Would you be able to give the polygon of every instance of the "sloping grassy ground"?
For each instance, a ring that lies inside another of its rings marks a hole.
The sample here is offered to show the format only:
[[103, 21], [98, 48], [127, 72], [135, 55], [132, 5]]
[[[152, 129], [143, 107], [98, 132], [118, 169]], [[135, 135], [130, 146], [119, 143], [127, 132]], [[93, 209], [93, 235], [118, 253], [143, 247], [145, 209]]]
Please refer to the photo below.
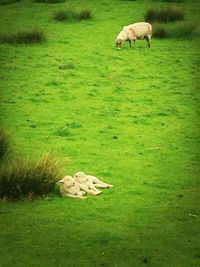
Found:
[[[115, 186], [98, 197], [90, 197], [84, 201], [60, 198], [56, 195], [43, 200], [0, 203], [1, 233], [0, 255], [1, 266], [91, 266], [130, 267], [144, 266], [159, 267], [200, 267], [199, 238], [199, 162], [200, 158], [199, 117], [199, 102], [200, 98], [198, 73], [200, 64], [199, 39], [198, 35], [191, 40], [152, 40], [152, 48], [147, 50], [145, 41], [138, 41], [132, 51], [126, 43], [121, 51], [116, 51], [114, 41], [122, 26], [137, 21], [142, 21], [146, 7], [167, 4], [153, 1], [85, 1], [77, 0], [59, 4], [39, 4], [25, 1], [1, 7], [1, 32], [10, 33], [23, 29], [41, 28], [46, 30], [48, 43], [40, 45], [1, 45], [1, 124], [12, 134], [12, 158], [41, 154], [52, 149], [66, 162], [62, 170], [63, 174], [72, 174], [79, 170], [95, 175]], [[51, 19], [53, 10], [66, 7], [81, 9], [90, 8], [93, 13], [93, 19], [77, 23], [53, 23]], [[187, 19], [198, 24], [199, 33], [199, 14], [200, 6], [198, 1], [186, 1], [178, 5], [185, 11]]]

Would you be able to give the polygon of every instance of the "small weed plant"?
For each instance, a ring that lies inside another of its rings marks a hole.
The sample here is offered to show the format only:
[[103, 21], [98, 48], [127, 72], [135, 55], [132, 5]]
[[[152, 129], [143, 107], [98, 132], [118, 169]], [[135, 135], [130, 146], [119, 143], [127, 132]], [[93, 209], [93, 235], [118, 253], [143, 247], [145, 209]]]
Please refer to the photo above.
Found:
[[18, 199], [22, 197], [26, 197], [31, 198], [38, 196], [42, 196], [50, 193], [54, 191], [56, 180], [58, 173], [58, 161], [51, 153], [47, 153], [47, 154], [37, 161], [33, 161], [29, 159], [18, 161], [20, 162], [14, 162], [7, 165], [2, 168], [0, 174], [0, 198], [13, 199]]

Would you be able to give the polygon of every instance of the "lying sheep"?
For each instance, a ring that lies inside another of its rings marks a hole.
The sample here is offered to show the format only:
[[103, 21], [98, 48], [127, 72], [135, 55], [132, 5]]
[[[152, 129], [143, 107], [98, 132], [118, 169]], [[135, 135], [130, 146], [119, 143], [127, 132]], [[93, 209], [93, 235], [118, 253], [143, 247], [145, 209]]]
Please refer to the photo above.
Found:
[[88, 193], [94, 195], [98, 195], [102, 193], [103, 192], [99, 190], [95, 187], [102, 188], [109, 188], [114, 187], [110, 184], [108, 184], [101, 181], [96, 177], [94, 176], [84, 174], [86, 173], [80, 172], [76, 172], [73, 177], [71, 176], [66, 176], [57, 183], [61, 184], [60, 191], [61, 195], [76, 198], [85, 198], [84, 195]]
[[77, 172], [76, 174], [75, 172], [74, 179], [75, 181], [79, 186], [82, 190], [86, 192], [94, 195], [98, 195], [102, 193], [102, 191], [101, 191], [96, 188], [95, 187], [91, 180], [82, 172]]
[[117, 37], [116, 42], [116, 47], [117, 49], [121, 49], [124, 41], [128, 41], [131, 49], [131, 41], [135, 41], [134, 42], [138, 39], [144, 39], [147, 41], [149, 49], [150, 47], [150, 42], [152, 35], [152, 28], [151, 24], [144, 22], [138, 22], [124, 27]]
[[78, 184], [77, 184], [72, 176], [65, 176], [64, 178], [57, 182], [61, 184], [60, 191], [60, 192], [62, 196], [66, 196], [76, 198], [87, 198], [83, 196], [87, 193], [85, 191], [81, 190], [81, 189]]
[[113, 186], [113, 185], [102, 182], [101, 180], [94, 176], [84, 174], [83, 172], [78, 172], [80, 176], [81, 175], [85, 175], [87, 177], [88, 181], [90, 181], [95, 187], [100, 188], [112, 188]]

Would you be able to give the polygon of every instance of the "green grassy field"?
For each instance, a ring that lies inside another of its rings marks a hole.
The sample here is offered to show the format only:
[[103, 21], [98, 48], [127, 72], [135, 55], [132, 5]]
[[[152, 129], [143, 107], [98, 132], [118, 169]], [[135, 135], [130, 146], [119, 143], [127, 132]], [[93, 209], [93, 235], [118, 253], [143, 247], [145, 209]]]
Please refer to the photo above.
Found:
[[[132, 50], [126, 43], [121, 51], [115, 50], [115, 39], [123, 26], [138, 21], [143, 21], [146, 9], [150, 6], [164, 6], [169, 3], [156, 1], [90, 0], [67, 1], [61, 4], [41, 4], [25, 1], [1, 6], [0, 20], [2, 33], [12, 33], [19, 30], [38, 28], [44, 29], [48, 40], [45, 44], [23, 45], [1, 44], [1, 124], [12, 135], [12, 158], [40, 155], [51, 150], [64, 162], [61, 173], [71, 175], [79, 170], [95, 175], [105, 181], [114, 185], [114, 189], [106, 190], [98, 197], [89, 197], [85, 200], [62, 198], [56, 194], [41, 200], [0, 203], [0, 262], [1, 267], [20, 266], [48, 267], [53, 266], [83, 266], [136, 267], [142, 266], [161, 267], [200, 267], [199, 228], [199, 204], [200, 119], [200, 102], [199, 79], [200, 55], [199, 46], [200, 20], [199, 16], [200, 6], [199, 0], [187, 1], [176, 4], [186, 13], [186, 19], [197, 24], [197, 34], [191, 39], [152, 39], [152, 49], [146, 49], [146, 41], [138, 41]], [[54, 10], [68, 8], [92, 9], [92, 19], [75, 23], [56, 23], [51, 20]]]

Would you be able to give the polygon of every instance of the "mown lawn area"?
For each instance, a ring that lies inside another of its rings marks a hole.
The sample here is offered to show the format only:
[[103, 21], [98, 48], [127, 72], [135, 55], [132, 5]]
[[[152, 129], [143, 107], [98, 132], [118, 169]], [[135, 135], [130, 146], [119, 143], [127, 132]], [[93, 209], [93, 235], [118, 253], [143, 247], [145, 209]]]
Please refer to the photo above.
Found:
[[[54, 194], [40, 200], [0, 201], [0, 267], [49, 267], [53, 266], [114, 267], [200, 267], [200, 230], [199, 190], [200, 166], [200, 90], [199, 81], [200, 53], [199, 47], [200, 43], [200, 4], [198, 0], [174, 2], [113, 0], [67, 0], [63, 3], [37, 3], [30, 0], [22, 0], [17, 2], [1, 5], [0, 14], [1, 34], [8, 34], [31, 29], [42, 29], [48, 41], [42, 43], [28, 44], [13, 44], [1, 43], [1, 92], [0, 121], [11, 137], [11, 151], [10, 158], [14, 160], [28, 156], [33, 158], [52, 150], [63, 163], [60, 171], [61, 175], [71, 175], [80, 170], [98, 177], [115, 186], [97, 197], [90, 196], [84, 200], [59, 197], [58, 190]], [[131, 50], [127, 42], [120, 51], [115, 49], [115, 38], [124, 25], [144, 20], [145, 11], [150, 7], [163, 7], [176, 4], [184, 13], [186, 21], [196, 24], [196, 32], [192, 38], [180, 38], [152, 39], [152, 47], [148, 49], [145, 41], [137, 41]], [[56, 10], [69, 8], [79, 10], [91, 10], [92, 18], [75, 22], [54, 22], [53, 15]]]

